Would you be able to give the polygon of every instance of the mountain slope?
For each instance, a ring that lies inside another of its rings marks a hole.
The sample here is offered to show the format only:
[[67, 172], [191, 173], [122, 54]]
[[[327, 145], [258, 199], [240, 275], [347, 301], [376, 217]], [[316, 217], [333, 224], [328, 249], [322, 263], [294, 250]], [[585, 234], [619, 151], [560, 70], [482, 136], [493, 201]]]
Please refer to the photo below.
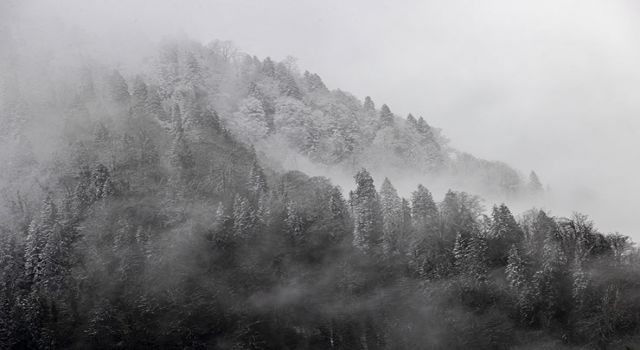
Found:
[[483, 160], [452, 148], [439, 129], [431, 126], [422, 117], [416, 118], [410, 115], [405, 119], [393, 114], [387, 104], [377, 108], [369, 96], [363, 102], [347, 92], [328, 89], [318, 75], [306, 72], [300, 75], [292, 61], [275, 62], [268, 58], [263, 60], [235, 52], [228, 44], [216, 43], [203, 47], [193, 44], [169, 42], [163, 46], [161, 54], [157, 57], [155, 75], [150, 74], [162, 91], [175, 91], [165, 97], [184, 101], [186, 92], [176, 93], [176, 76], [186, 76], [205, 93], [211, 107], [217, 111], [226, 127], [238, 138], [263, 150], [267, 158], [285, 168], [296, 168], [298, 164], [285, 161], [289, 159], [307, 161], [326, 170], [322, 174], [345, 173], [350, 177], [363, 166], [381, 177], [387, 176], [401, 180], [412, 178], [431, 183], [435, 187], [462, 189], [498, 198], [515, 197], [530, 193], [526, 180], [516, 170], [501, 162]]

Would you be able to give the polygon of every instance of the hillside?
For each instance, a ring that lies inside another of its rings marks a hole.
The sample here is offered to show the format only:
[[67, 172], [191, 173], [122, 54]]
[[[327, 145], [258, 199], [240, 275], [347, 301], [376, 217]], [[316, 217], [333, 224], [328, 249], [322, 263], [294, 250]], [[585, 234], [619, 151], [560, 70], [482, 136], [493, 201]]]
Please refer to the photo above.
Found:
[[[541, 186], [534, 173], [529, 184], [513, 169], [502, 163], [482, 160], [451, 148], [442, 133], [423, 118], [395, 116], [386, 104], [377, 109], [370, 97], [362, 101], [340, 90], [329, 91], [317, 74], [297, 72], [293, 64], [239, 54], [230, 44], [218, 42], [205, 46], [187, 41], [166, 42], [142, 67], [119, 69], [92, 59], [56, 60], [57, 56], [19, 57], [4, 61], [0, 122], [0, 304], [0, 348], [17, 349], [157, 348], [216, 349], [481, 349], [598, 347], [631, 344], [640, 329], [638, 293], [640, 277], [640, 254], [625, 235], [601, 233], [585, 214], [562, 219], [535, 208], [515, 216], [505, 203], [486, 208], [477, 193], [528, 200], [540, 194]], [[344, 172], [353, 178], [343, 189], [327, 177], [303, 173], [289, 157], [328, 172]], [[403, 199], [395, 185], [408, 176], [426, 180]], [[442, 197], [431, 192], [438, 186], [451, 186]]]
[[[191, 85], [203, 93], [210, 106], [217, 111], [225, 125], [238, 139], [248, 144], [255, 144], [275, 166], [306, 171], [316, 168], [324, 169], [321, 174], [341, 173], [350, 178], [358, 170], [365, 167], [380, 178], [387, 176], [398, 181], [412, 178], [443, 188], [456, 188], [500, 198], [518, 197], [541, 191], [541, 186], [536, 179], [532, 188], [519, 172], [500, 162], [483, 160], [449, 146], [447, 139], [438, 128], [432, 126], [422, 117], [415, 117], [410, 114], [405, 118], [394, 115], [388, 106], [383, 104], [378, 109], [369, 96], [362, 101], [347, 92], [328, 89], [318, 74], [306, 72], [300, 74], [292, 59], [277, 63], [268, 58], [262, 60], [237, 52], [229, 43], [214, 43], [206, 47], [190, 44], [170, 42], [164, 45], [155, 62], [156, 70], [149, 73], [149, 78], [158, 88], [163, 97], [183, 102], [190, 92], [183, 86], [176, 88], [176, 77], [185, 76]], [[298, 163], [311, 162], [315, 167], [305, 167]]]

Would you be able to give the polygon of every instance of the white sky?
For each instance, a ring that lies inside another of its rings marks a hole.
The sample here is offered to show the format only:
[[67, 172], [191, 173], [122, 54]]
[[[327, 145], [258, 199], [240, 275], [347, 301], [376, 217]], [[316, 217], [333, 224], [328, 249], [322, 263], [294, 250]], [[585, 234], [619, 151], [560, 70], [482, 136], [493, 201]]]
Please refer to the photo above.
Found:
[[156, 41], [167, 35], [183, 34], [198, 41], [231, 40], [243, 51], [263, 57], [268, 55], [280, 60], [288, 55], [297, 57], [299, 68], [317, 72], [329, 87], [349, 91], [361, 98], [370, 94], [378, 106], [386, 102], [396, 114], [422, 115], [432, 124], [442, 128], [454, 146], [485, 158], [506, 161], [524, 172], [535, 169], [543, 181], [552, 187], [560, 204], [549, 204], [556, 214], [569, 214], [567, 207], [590, 214], [604, 230], [619, 230], [640, 239], [640, 230], [635, 229], [634, 216], [638, 210], [640, 155], [640, 57], [640, 6], [631, 1], [605, 0], [489, 0], [485, 1], [461, 0], [434, 1], [258, 0], [141, 0], [127, 1], [87, 0], [33, 1], [3, 0], [5, 16], [22, 3], [20, 24], [41, 39], [72, 33], [81, 35], [84, 44], [101, 48], [106, 57], [117, 58], [140, 47], [141, 40]]

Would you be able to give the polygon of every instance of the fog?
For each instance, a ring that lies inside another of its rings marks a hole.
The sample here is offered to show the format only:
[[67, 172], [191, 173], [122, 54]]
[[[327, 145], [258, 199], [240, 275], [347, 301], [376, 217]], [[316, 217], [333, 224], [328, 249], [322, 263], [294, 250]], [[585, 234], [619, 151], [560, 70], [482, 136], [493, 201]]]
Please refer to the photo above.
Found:
[[589, 214], [604, 232], [617, 230], [640, 240], [633, 222], [640, 186], [636, 179], [640, 157], [640, 102], [633, 95], [640, 80], [640, 7], [631, 1], [550, 1], [520, 2], [497, 0], [481, 2], [467, 1], [321, 1], [126, 1], [68, 1], [4, 1], [0, 7], [0, 51], [4, 59], [20, 47], [22, 55], [44, 51], [59, 59], [71, 51], [123, 67], [145, 63], [142, 59], [154, 44], [166, 36], [185, 36], [205, 43], [217, 39], [233, 41], [243, 52], [282, 59], [289, 55], [297, 58], [298, 67], [318, 73], [329, 87], [351, 92], [361, 98], [369, 94], [378, 104], [387, 103], [397, 115], [422, 115], [431, 124], [441, 128], [457, 148], [488, 159], [505, 161], [525, 173], [533, 168], [551, 190], [549, 201], [542, 205], [557, 215], [568, 215], [574, 210]]

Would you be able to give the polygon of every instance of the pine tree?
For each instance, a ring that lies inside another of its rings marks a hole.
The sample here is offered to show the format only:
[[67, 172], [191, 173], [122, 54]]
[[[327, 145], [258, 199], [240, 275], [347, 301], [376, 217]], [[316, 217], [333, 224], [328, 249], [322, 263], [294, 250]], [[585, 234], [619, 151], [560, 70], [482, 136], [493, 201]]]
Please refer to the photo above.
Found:
[[329, 206], [332, 217], [335, 220], [340, 221], [348, 217], [348, 212], [346, 206], [346, 204], [341, 192], [340, 187], [334, 186], [331, 191], [329, 201], [330, 201]]
[[544, 326], [550, 326], [551, 324], [567, 305], [561, 305], [561, 301], [563, 297], [562, 293], [564, 284], [564, 277], [567, 260], [566, 255], [560, 243], [556, 239], [556, 237], [550, 235], [545, 238], [543, 248], [541, 269], [535, 273], [533, 279], [536, 299], [541, 308]]
[[467, 239], [459, 232], [456, 236], [454, 243], [453, 251], [454, 264], [456, 268], [460, 271], [464, 269], [464, 265], [466, 261], [467, 245]]
[[371, 97], [367, 96], [365, 98], [363, 107], [365, 111], [375, 111], [375, 105]]
[[559, 229], [557, 223], [542, 210], [539, 210], [533, 213], [534, 217], [528, 228], [527, 246], [528, 252], [536, 261], [542, 261], [543, 250], [546, 237], [551, 236], [556, 236]]
[[303, 75], [306, 87], [309, 91], [314, 92], [318, 91], [327, 92], [328, 90], [324, 83], [319, 75], [314, 73], [313, 74], [309, 73], [311, 72], [305, 71]]
[[514, 243], [509, 250], [508, 262], [506, 268], [506, 273], [507, 281], [516, 300], [516, 305], [518, 309], [520, 320], [525, 323], [529, 323], [534, 306], [534, 301], [532, 300], [531, 285], [527, 273], [527, 267], [526, 262], [521, 255], [517, 246]]
[[421, 237], [433, 236], [438, 234], [439, 213], [436, 205], [429, 190], [420, 184], [417, 188], [417, 190], [412, 193], [412, 198], [411, 215], [416, 233]]
[[382, 244], [383, 252], [389, 256], [401, 253], [399, 245], [401, 240], [403, 232], [400, 231], [402, 226], [402, 202], [395, 189], [388, 178], [385, 178], [380, 190], [380, 199], [383, 221], [383, 240]]
[[389, 127], [394, 125], [394, 116], [387, 105], [383, 104], [380, 111], [380, 117], [379, 115], [380, 123], [381, 127]]
[[272, 61], [270, 57], [266, 57], [263, 61], [261, 70], [262, 74], [263, 74], [268, 77], [275, 77], [276, 70], [275, 69], [275, 65], [273, 61]]
[[422, 136], [423, 134], [423, 143], [425, 143], [428, 141], [432, 141], [433, 134], [432, 133], [431, 128], [428, 124], [424, 119], [423, 117], [419, 117], [419, 118], [416, 123], [416, 129]]
[[454, 264], [459, 274], [466, 278], [473, 283], [483, 283], [486, 279], [487, 268], [486, 263], [486, 252], [487, 248], [484, 238], [479, 236], [476, 231], [470, 234], [459, 232], [456, 236], [453, 249]]
[[490, 258], [492, 266], [505, 266], [507, 262], [508, 252], [512, 244], [521, 245], [524, 238], [524, 234], [522, 230], [515, 220], [509, 209], [504, 203], [499, 206], [494, 206], [492, 213], [492, 227], [489, 242]]
[[286, 96], [297, 99], [302, 99], [302, 94], [293, 75], [287, 67], [282, 63], [278, 63], [275, 69], [276, 79], [278, 79], [281, 93]]
[[354, 246], [365, 253], [374, 255], [378, 253], [382, 237], [382, 215], [377, 192], [373, 183], [373, 179], [367, 170], [363, 169], [355, 175], [356, 185], [356, 189], [352, 196], [351, 201], [353, 209], [355, 225], [354, 228]]

